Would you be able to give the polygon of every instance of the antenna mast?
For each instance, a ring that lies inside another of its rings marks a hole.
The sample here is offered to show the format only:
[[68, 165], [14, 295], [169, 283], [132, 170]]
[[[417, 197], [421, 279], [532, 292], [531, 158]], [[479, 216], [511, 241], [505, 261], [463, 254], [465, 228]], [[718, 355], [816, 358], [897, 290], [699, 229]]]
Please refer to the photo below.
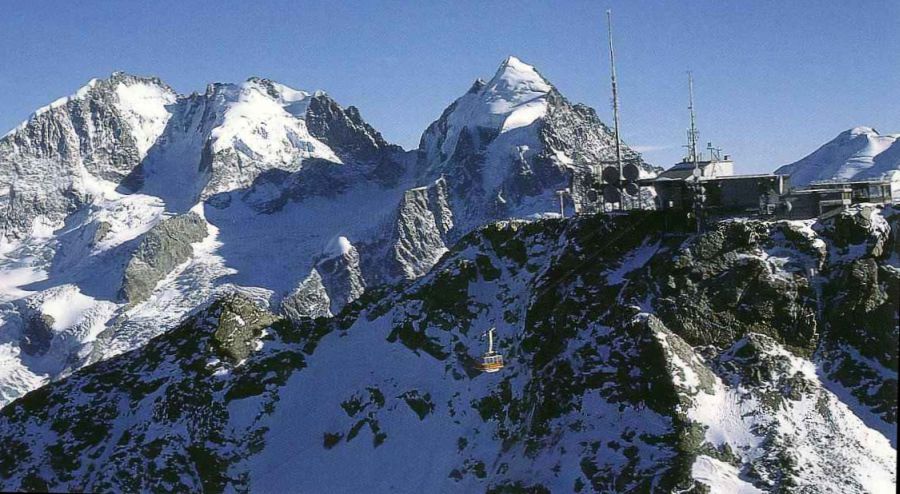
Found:
[[[614, 134], [615, 140], [616, 162], [619, 175], [620, 182], [623, 177], [622, 161], [619, 132], [619, 123], [618, 100], [617, 85], [615, 65], [615, 59], [612, 36], [611, 10], [607, 10], [608, 30], [608, 39], [611, 67], [611, 78], [614, 118]], [[620, 207], [622, 206], [620, 197]]]
[[689, 103], [690, 117], [689, 146], [690, 158], [693, 164], [692, 181], [688, 187], [692, 191], [694, 214], [697, 234], [702, 231], [702, 224], [703, 204], [705, 200], [704, 190], [700, 181], [701, 171], [699, 167], [697, 149], [698, 132], [696, 126], [693, 98], [693, 81], [692, 72], [688, 70], [689, 82]]
[[690, 120], [689, 143], [689, 156], [696, 170], [698, 166], [697, 146], [698, 134], [695, 118], [693, 98], [693, 81], [692, 72], [688, 70], [689, 82], [689, 102]]

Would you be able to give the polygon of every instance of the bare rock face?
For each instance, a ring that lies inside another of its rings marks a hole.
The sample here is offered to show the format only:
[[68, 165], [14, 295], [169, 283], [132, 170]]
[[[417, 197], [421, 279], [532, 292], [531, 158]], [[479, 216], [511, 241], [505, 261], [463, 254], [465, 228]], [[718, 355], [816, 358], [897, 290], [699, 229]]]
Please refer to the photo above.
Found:
[[391, 239], [391, 257], [392, 263], [390, 274], [397, 277], [412, 279], [422, 275], [446, 252], [452, 229], [454, 216], [448, 201], [447, 182], [443, 179], [439, 179], [431, 186], [408, 190], [404, 194], [397, 212]]
[[44, 354], [49, 350], [53, 337], [53, 332], [52, 328], [54, 321], [52, 316], [35, 311], [31, 311], [25, 315], [23, 331], [21, 338], [21, 348], [26, 352], [31, 355], [39, 356]]
[[655, 271], [664, 284], [658, 288], [657, 310], [667, 326], [693, 344], [726, 344], [734, 340], [735, 336], [751, 332], [765, 334], [801, 351], [811, 352], [817, 345], [816, 294], [806, 277], [808, 269], [802, 262], [790, 265], [773, 264], [769, 259], [767, 252], [781, 247], [770, 232], [771, 225], [759, 222], [724, 222], [695, 239], [676, 254], [673, 259], [660, 259]]
[[359, 251], [344, 237], [338, 237], [330, 247], [325, 258], [317, 263], [315, 270], [322, 274], [321, 281], [327, 291], [330, 302], [329, 310], [333, 314], [339, 313], [344, 306], [360, 297], [365, 292], [366, 282], [361, 271]]
[[298, 287], [284, 298], [281, 303], [282, 312], [293, 321], [299, 321], [303, 319], [312, 319], [320, 317], [332, 317], [331, 306], [331, 300], [325, 287], [322, 278], [317, 269], [313, 269], [308, 277], [301, 282]]
[[310, 133], [333, 149], [339, 156], [348, 158], [356, 162], [376, 162], [382, 159], [384, 152], [398, 147], [391, 145], [384, 140], [380, 133], [362, 119], [358, 109], [352, 106], [345, 109], [324, 93], [317, 93], [311, 97], [306, 111], [305, 118]]
[[123, 284], [120, 292], [123, 299], [131, 305], [137, 304], [148, 297], [158, 282], [177, 266], [189, 259], [193, 251], [190, 244], [202, 240], [208, 234], [206, 223], [198, 214], [193, 212], [165, 219], [148, 232], [143, 238], [127, 264], [124, 275]]
[[[8, 189], [0, 191], [0, 209], [3, 213], [3, 230], [0, 234], [17, 238], [26, 235], [35, 219], [42, 216], [51, 223], [61, 222], [70, 212], [90, 201], [92, 193], [91, 178], [118, 183], [137, 167], [158, 135], [162, 132], [170, 115], [165, 106], [177, 98], [173, 90], [156, 78], [147, 78], [115, 73], [109, 79], [92, 81], [73, 95], [59, 100], [37, 111], [29, 121], [0, 139], [0, 183], [9, 184]], [[143, 105], [134, 105], [130, 95], [137, 91], [145, 96]]]

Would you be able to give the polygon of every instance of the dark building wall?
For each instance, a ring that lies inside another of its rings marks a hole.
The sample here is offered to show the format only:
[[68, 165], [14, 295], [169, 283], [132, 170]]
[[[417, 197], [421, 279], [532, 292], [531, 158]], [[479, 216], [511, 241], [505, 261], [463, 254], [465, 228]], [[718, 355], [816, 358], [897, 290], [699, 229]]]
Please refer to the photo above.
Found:
[[703, 181], [707, 192], [707, 206], [738, 210], [759, 209], [761, 204], [762, 200], [768, 200], [771, 195], [777, 196], [785, 192], [783, 178], [776, 176], [765, 177], [749, 176]]

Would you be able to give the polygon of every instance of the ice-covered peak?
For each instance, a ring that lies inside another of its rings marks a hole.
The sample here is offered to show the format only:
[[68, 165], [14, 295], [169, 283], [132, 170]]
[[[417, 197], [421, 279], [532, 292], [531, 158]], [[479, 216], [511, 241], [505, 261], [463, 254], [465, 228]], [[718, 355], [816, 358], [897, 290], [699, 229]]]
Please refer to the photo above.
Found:
[[32, 121], [49, 112], [66, 106], [70, 103], [84, 100], [91, 97], [98, 98], [112, 104], [121, 112], [123, 117], [132, 128], [137, 148], [142, 158], [162, 131], [171, 114], [166, 107], [177, 100], [177, 92], [157, 78], [138, 76], [118, 71], [103, 79], [93, 78], [71, 95], [60, 98], [45, 106], [37, 109], [30, 117], [4, 136], [8, 136], [22, 130]]
[[516, 57], [510, 56], [500, 66], [495, 75], [486, 85], [482, 92], [484, 96], [484, 101], [488, 103], [492, 113], [499, 114], [510, 113], [517, 105], [523, 105], [545, 96], [552, 90], [552, 86], [540, 75], [534, 67], [523, 62]]
[[324, 250], [325, 256], [329, 258], [345, 256], [351, 253], [354, 248], [350, 241], [344, 236], [338, 236], [331, 239], [327, 244]]
[[330, 148], [310, 135], [304, 120], [306, 110], [309, 104], [309, 94], [266, 79], [253, 78], [240, 84], [215, 84], [207, 91], [216, 106], [217, 121], [211, 133], [214, 152], [235, 149], [255, 160], [270, 162], [292, 163], [298, 157], [317, 157], [340, 163], [339, 159]]
[[539, 74], [535, 67], [524, 62], [514, 56], [509, 56], [500, 65], [495, 75], [488, 85], [500, 84], [504, 84], [510, 87], [516, 87], [525, 86], [535, 91], [542, 92], [547, 92], [551, 89], [551, 85]]
[[172, 94], [177, 94], [171, 87], [156, 76], [143, 76], [129, 73], [122, 71], [114, 71], [108, 78], [101, 81], [112, 86], [121, 84], [128, 85], [150, 85], [157, 86]]
[[271, 80], [266, 78], [250, 77], [244, 85], [256, 87], [263, 91], [283, 106], [288, 112], [299, 116], [303, 114], [308, 104], [310, 93], [302, 90], [298, 90]]

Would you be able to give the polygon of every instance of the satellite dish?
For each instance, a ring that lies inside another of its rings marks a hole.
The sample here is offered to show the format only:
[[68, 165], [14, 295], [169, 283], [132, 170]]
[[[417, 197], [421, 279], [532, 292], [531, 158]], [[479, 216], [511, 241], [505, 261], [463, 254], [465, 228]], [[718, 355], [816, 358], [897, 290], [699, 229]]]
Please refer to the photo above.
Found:
[[589, 189], [586, 194], [587, 198], [590, 202], [595, 202], [599, 199], [599, 195], [597, 191], [593, 189]]
[[639, 178], [640, 174], [640, 169], [636, 164], [630, 163], [623, 167], [623, 175], [625, 179], [631, 181], [635, 181]]
[[611, 184], [618, 184], [620, 180], [619, 173], [617, 167], [609, 166], [604, 169], [602, 173], [602, 177], [605, 182]]
[[698, 165], [698, 167], [695, 167], [692, 171], [692, 175], [694, 178], [698, 178], [702, 175], [702, 171], [701, 170]]
[[627, 182], [625, 185], [625, 192], [630, 195], [635, 196], [640, 192], [640, 188], [639, 187], [636, 183], [632, 182]]
[[606, 203], [616, 203], [620, 201], [621, 196], [620, 192], [616, 186], [610, 185], [606, 185], [603, 189], [603, 198]]

